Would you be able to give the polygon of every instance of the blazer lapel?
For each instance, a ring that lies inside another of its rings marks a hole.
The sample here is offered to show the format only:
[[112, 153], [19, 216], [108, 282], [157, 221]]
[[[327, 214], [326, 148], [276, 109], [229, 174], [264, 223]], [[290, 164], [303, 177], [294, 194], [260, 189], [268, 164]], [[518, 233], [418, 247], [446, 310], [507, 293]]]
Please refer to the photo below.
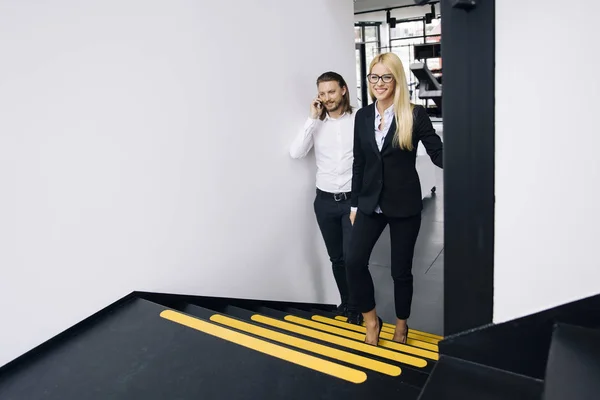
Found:
[[369, 107], [366, 113], [366, 120], [367, 128], [366, 132], [368, 136], [368, 140], [374, 152], [381, 158], [381, 155], [378, 147], [376, 142], [375, 133], [375, 102], [369, 106]]
[[395, 134], [396, 126], [395, 118], [394, 118], [386, 135], [383, 146], [382, 147], [381, 153], [385, 152], [388, 147], [392, 144], [394, 135]]

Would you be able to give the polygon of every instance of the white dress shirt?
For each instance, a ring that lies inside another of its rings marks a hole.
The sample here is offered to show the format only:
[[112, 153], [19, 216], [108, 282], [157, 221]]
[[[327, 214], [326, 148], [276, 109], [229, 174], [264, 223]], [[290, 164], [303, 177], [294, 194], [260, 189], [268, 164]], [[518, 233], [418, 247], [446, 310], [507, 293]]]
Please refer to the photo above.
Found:
[[304, 158], [314, 145], [317, 169], [316, 178], [316, 187], [323, 191], [333, 193], [351, 192], [353, 153], [354, 121], [354, 114], [345, 113], [340, 117], [336, 119], [326, 116], [324, 120], [308, 118], [303, 128], [296, 137], [290, 148], [290, 155], [294, 158]]
[[375, 130], [376, 140], [380, 153], [384, 142], [389, 130], [395, 115], [394, 110], [394, 106], [393, 104], [384, 111], [383, 118], [383, 126], [379, 129], [382, 119], [382, 117], [377, 108], [377, 103], [375, 109]]
[[[380, 125], [382, 121], [382, 117], [377, 107], [377, 104], [375, 104], [375, 133], [376, 141], [379, 151], [381, 152], [383, 145], [393, 120], [395, 115], [394, 110], [394, 106], [393, 104], [384, 111], [383, 116], [383, 124], [380, 130]], [[375, 209], [375, 213], [383, 213], [379, 205]], [[392, 135], [395, 133], [391, 133]]]

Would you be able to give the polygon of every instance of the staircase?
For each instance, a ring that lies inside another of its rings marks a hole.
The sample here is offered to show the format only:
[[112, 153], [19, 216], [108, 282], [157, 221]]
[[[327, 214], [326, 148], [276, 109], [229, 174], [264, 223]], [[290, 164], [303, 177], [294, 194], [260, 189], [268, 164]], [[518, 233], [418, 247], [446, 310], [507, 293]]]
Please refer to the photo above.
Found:
[[[384, 324], [378, 347], [364, 344], [365, 327], [346, 323], [346, 319], [332, 313], [333, 307], [322, 305], [167, 295], [136, 292], [68, 330], [0, 369], [0, 399], [4, 400], [197, 399], [370, 399], [374, 398], [435, 400], [444, 399], [538, 399], [557, 400], [563, 398], [560, 389], [577, 383], [582, 397], [597, 380], [585, 378], [587, 373], [598, 376], [599, 342], [598, 331], [562, 324], [554, 331], [546, 381], [453, 355], [439, 354], [444, 344], [460, 341], [460, 337], [443, 340], [440, 336], [411, 329], [407, 345], [392, 342], [394, 325]], [[508, 343], [498, 342], [497, 348], [510, 347]], [[544, 384], [554, 389], [544, 394]], [[569, 400], [589, 398], [569, 396]]]

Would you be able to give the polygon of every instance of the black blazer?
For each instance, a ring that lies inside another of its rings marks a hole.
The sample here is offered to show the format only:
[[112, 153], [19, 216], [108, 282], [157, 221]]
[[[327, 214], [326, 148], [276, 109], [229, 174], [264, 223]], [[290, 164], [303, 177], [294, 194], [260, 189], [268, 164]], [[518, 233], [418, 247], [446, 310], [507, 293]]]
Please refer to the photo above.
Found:
[[375, 138], [375, 103], [357, 111], [355, 116], [354, 139], [354, 154], [351, 203], [353, 207], [357, 207], [363, 213], [372, 214], [378, 204], [387, 217], [408, 217], [420, 213], [423, 207], [420, 181], [416, 169], [416, 158], [418, 142], [422, 142], [433, 163], [439, 167], [443, 168], [443, 144], [433, 127], [430, 119], [424, 107], [416, 105], [413, 110], [414, 119], [413, 128], [413, 151], [402, 150], [392, 144], [396, 123], [392, 122], [380, 153]]

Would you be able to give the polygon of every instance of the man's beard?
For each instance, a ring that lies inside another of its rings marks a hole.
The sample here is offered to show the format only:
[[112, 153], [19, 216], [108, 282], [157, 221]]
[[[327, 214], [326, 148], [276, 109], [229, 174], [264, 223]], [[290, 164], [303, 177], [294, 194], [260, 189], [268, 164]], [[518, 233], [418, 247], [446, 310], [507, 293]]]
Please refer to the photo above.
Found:
[[342, 104], [342, 102], [338, 102], [340, 103], [334, 103], [330, 105], [329, 104], [327, 105], [326, 106], [328, 112], [335, 112], [339, 110]]

